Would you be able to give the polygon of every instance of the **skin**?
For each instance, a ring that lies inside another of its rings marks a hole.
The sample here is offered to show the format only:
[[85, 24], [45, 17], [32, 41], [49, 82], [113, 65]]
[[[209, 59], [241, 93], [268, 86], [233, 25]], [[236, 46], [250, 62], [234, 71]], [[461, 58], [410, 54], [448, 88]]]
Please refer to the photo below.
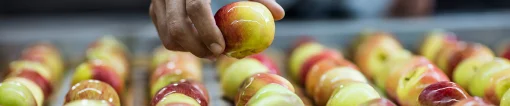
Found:
[[[223, 53], [226, 46], [224, 36], [216, 24], [216, 20], [214, 19], [210, 4], [211, 0], [153, 0], [149, 8], [149, 14], [158, 32], [159, 37], [166, 49], [178, 51], [188, 51], [201, 58], [207, 57], [209, 58], [216, 57]], [[253, 1], [258, 2], [268, 7], [275, 21], [284, 18], [284, 11], [282, 7], [278, 5], [275, 0], [250, 0]]]

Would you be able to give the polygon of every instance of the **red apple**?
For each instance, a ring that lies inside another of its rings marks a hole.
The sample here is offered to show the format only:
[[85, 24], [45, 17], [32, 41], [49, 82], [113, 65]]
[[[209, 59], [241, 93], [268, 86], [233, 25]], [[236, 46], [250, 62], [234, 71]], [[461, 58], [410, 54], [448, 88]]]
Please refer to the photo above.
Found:
[[453, 106], [496, 106], [487, 101], [481, 98], [477, 97], [472, 97], [470, 98], [469, 98], [459, 101], [452, 105]]
[[402, 46], [391, 34], [383, 32], [376, 32], [378, 33], [373, 33], [373, 35], [367, 38], [361, 43], [360, 43], [355, 55], [354, 56], [354, 62], [359, 66], [361, 73], [362, 71], [367, 78], [372, 80], [375, 77], [373, 76], [385, 70], [385, 66], [384, 66], [390, 59], [395, 57], [399, 57], [402, 55], [403, 48]]
[[436, 55], [434, 61], [438, 67], [444, 71], [446, 75], [447, 74], [451, 74], [448, 70], [453, 67], [450, 66], [451, 62], [450, 62], [459, 52], [464, 51], [468, 44], [465, 42], [460, 41], [458, 42], [449, 44], [445, 44]]
[[310, 72], [308, 72], [309, 74], [307, 77], [306, 81], [304, 85], [306, 90], [309, 95], [314, 95], [315, 87], [319, 84], [320, 78], [320, 76], [325, 75], [323, 74], [337, 67], [350, 67], [354, 69], [358, 70], [358, 69], [355, 65], [348, 61], [343, 59], [335, 59], [331, 58], [333, 59], [324, 59], [318, 62], [313, 66], [312, 67]]
[[266, 54], [260, 53], [258, 54], [257, 54], [249, 56], [251, 58], [257, 59], [259, 61], [264, 65], [269, 68], [269, 73], [277, 74], [279, 75], [280, 73], [278, 68], [275, 62], [269, 57]]
[[55, 79], [61, 79], [64, 69], [63, 64], [60, 53], [53, 44], [46, 42], [39, 42], [35, 44], [34, 44], [27, 48], [23, 50], [21, 57], [22, 60], [26, 60], [35, 61], [47, 66], [50, 70], [53, 77], [54, 75]]
[[435, 66], [431, 64], [427, 64], [425, 65], [419, 66], [413, 69], [402, 76], [399, 76], [398, 86], [396, 90], [397, 94], [397, 98], [398, 102], [402, 105], [407, 105], [414, 106], [419, 105], [419, 101], [418, 99], [421, 92], [423, 91], [424, 87], [441, 81], [449, 81], [448, 77], [441, 70]]
[[24, 71], [34, 71], [40, 75], [52, 84], [56, 81], [54, 77], [55, 76], [52, 76], [50, 69], [42, 64], [37, 62], [22, 60], [17, 60], [19, 61], [14, 61], [9, 64], [9, 72], [8, 77], [13, 77], [18, 75]]
[[307, 78], [308, 73], [313, 65], [320, 61], [320, 60], [327, 59], [343, 59], [343, 58], [340, 53], [334, 50], [326, 49], [324, 49], [321, 53], [313, 55], [313, 56], [305, 60], [301, 68], [301, 71], [299, 73], [300, 78], [298, 78], [298, 80], [303, 86], [304, 84], [304, 83]]
[[367, 102], [363, 104], [360, 105], [362, 106], [397, 106], [396, 104], [389, 100], [384, 98], [380, 98], [378, 99], [374, 99]]
[[445, 70], [444, 70], [447, 75], [451, 78], [452, 78], [452, 74], [454, 70], [460, 62], [466, 59], [471, 57], [488, 58], [492, 58], [494, 57], [494, 53], [487, 47], [484, 45], [477, 43], [468, 43], [466, 47], [460, 51], [456, 52], [452, 57], [450, 57], [447, 69]]
[[174, 94], [183, 94], [196, 100], [196, 103], [200, 104], [202, 106], [208, 106], [207, 96], [206, 98], [203, 92], [204, 92], [193, 85], [189, 83], [183, 82], [179, 82], [181, 83], [174, 83], [167, 86], [158, 91], [156, 95], [152, 98], [151, 105], [151, 106], [155, 106], [160, 102], [167, 96]]
[[284, 78], [280, 76], [275, 74], [265, 73], [258, 73], [260, 74], [256, 74], [245, 80], [241, 86], [239, 92], [237, 93], [236, 100], [235, 99], [236, 106], [243, 106], [251, 99], [253, 95], [257, 92], [263, 87], [269, 84], [277, 84], [282, 86], [288, 89], [293, 92], [295, 91], [291, 83]]
[[87, 63], [83, 63], [77, 67], [76, 71], [74, 74], [72, 82], [73, 85], [80, 82], [87, 80], [93, 79], [101, 81], [106, 83], [113, 87], [120, 95], [123, 91], [125, 86], [124, 83], [124, 79], [121, 78], [119, 74], [115, 72], [111, 65], [106, 63], [101, 60], [97, 59], [93, 60], [91, 60]]
[[42, 91], [44, 95], [44, 98], [47, 98], [51, 93], [52, 95], [53, 87], [49, 81], [44, 78], [38, 73], [35, 71], [25, 70], [23, 71], [17, 75], [15, 76], [18, 77], [25, 78], [35, 83]]
[[325, 47], [322, 45], [316, 42], [307, 42], [309, 43], [302, 44], [293, 51], [290, 55], [288, 62], [288, 73], [290, 77], [294, 82], [298, 82], [299, 77], [300, 78], [299, 74], [303, 65], [307, 59], [311, 57], [316, 54], [320, 53]]
[[192, 61], [182, 60], [177, 60], [175, 61], [167, 61], [166, 63], [162, 64], [152, 73], [150, 81], [150, 85], [151, 89], [150, 94], [153, 95], [162, 88], [172, 83], [177, 82], [182, 79], [188, 79], [201, 82], [202, 78], [202, 75], [200, 67], [192, 63], [189, 63]]
[[216, 24], [222, 33], [225, 40], [225, 47], [224, 54], [231, 57], [239, 58], [243, 58], [250, 55], [259, 53], [265, 50], [271, 45], [274, 38], [275, 29], [275, 25], [273, 17], [271, 13], [267, 7], [262, 4], [257, 2], [247, 1], [239, 1], [232, 3], [228, 4], [218, 10], [215, 15]]
[[457, 42], [457, 38], [454, 34], [450, 32], [446, 32], [442, 30], [436, 30], [427, 34], [427, 35], [424, 40], [421, 44], [419, 52], [420, 55], [422, 55], [428, 59], [433, 61], [440, 50], [442, 48], [446, 45], [450, 44], [455, 43]]
[[422, 106], [450, 106], [459, 101], [470, 97], [468, 93], [462, 88], [457, 84], [453, 82], [443, 81], [442, 82], [438, 82], [430, 85], [425, 88], [424, 88], [419, 97], [419, 101]]
[[65, 98], [65, 103], [68, 103], [77, 100], [89, 99], [94, 100], [104, 100], [116, 106], [120, 106], [120, 101], [118, 93], [108, 84], [97, 80], [87, 80], [74, 84], [68, 92]]

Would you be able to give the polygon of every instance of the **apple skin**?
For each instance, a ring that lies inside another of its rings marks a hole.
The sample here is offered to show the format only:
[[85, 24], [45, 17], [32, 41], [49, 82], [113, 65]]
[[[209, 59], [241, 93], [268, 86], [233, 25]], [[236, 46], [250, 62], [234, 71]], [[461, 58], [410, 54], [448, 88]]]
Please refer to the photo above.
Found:
[[64, 106], [113, 106], [115, 105], [111, 104], [104, 100], [89, 100], [85, 99], [83, 100], [76, 100], [65, 104]]
[[233, 63], [238, 60], [240, 59], [235, 58], [222, 55], [220, 56], [219, 57], [216, 64], [215, 63], [216, 67], [216, 71], [219, 79], [220, 78], [221, 78], [224, 74], [226, 70], [227, 66], [228, 67]]
[[389, 100], [384, 98], [380, 98], [378, 99], [374, 99], [364, 103], [359, 106], [397, 106], [396, 104]]
[[370, 85], [366, 83], [353, 83], [346, 85], [343, 87], [339, 87], [335, 90], [330, 98], [327, 103], [326, 106], [359, 106], [359, 105], [374, 99], [381, 98], [378, 92]]
[[89, 99], [96, 100], [104, 100], [116, 106], [121, 106], [120, 101], [118, 93], [108, 84], [100, 81], [98, 80], [85, 80], [78, 83], [74, 84], [68, 92], [65, 97], [65, 103], [68, 103], [77, 100]]
[[368, 83], [368, 80], [364, 77], [362, 73], [357, 70], [350, 67], [336, 67], [338, 68], [334, 68], [320, 76], [320, 80], [317, 85], [314, 89], [314, 93], [310, 93], [313, 98], [314, 99], [316, 104], [322, 106], [326, 104], [334, 90], [338, 87], [341, 87], [341, 85], [351, 82], [359, 82]]
[[160, 65], [165, 63], [169, 61], [182, 61], [184, 60], [190, 63], [196, 65], [201, 68], [202, 65], [199, 58], [193, 55], [192, 53], [188, 52], [172, 51], [168, 50], [161, 45], [154, 50], [151, 64], [150, 69], [150, 73], [154, 73], [152, 72]]
[[0, 83], [0, 95], [6, 96], [8, 96], [1, 99], [0, 100], [0, 105], [5, 106], [34, 106], [38, 105], [37, 102], [29, 89], [29, 88], [18, 82], [13, 81], [11, 82], [6, 82]]
[[450, 106], [459, 101], [470, 97], [468, 93], [457, 84], [453, 82], [443, 81], [442, 82], [438, 82], [430, 85], [425, 88], [424, 88], [419, 97], [419, 101], [422, 106]]
[[307, 73], [310, 74], [306, 76], [308, 76], [305, 83], [305, 88], [308, 94], [310, 95], [314, 95], [315, 87], [319, 84], [320, 78], [325, 73], [337, 67], [350, 67], [356, 70], [358, 70], [359, 69], [355, 65], [348, 61], [343, 59], [324, 59], [318, 62], [313, 66], [312, 67], [310, 72]]
[[410, 62], [413, 58], [412, 53], [409, 51], [405, 50], [401, 50], [397, 56], [393, 56], [392, 58], [388, 58], [387, 60], [388, 61], [384, 63], [383, 66], [382, 70], [378, 71], [374, 77], [373, 75], [373, 80], [374, 82], [380, 90], [385, 91], [386, 91], [386, 89], [385, 84], [387, 80], [391, 73], [399, 68], [404, 67], [403, 65], [407, 65], [408, 63], [406, 62]]
[[[325, 106], [335, 90], [338, 88], [340, 88], [344, 87], [349, 84], [356, 83], [365, 83], [367, 82], [362, 82], [353, 80], [349, 80], [345, 79], [343, 80], [336, 80], [333, 82], [328, 81], [324, 82], [324, 84], [321, 83], [320, 85], [315, 88], [316, 89], [314, 95], [313, 94], [313, 99], [316, 105], [321, 106]], [[329, 83], [331, 85], [325, 85]]]
[[465, 90], [469, 90], [469, 86], [470, 82], [473, 78], [473, 77], [480, 68], [484, 64], [493, 60], [493, 58], [474, 57], [470, 57], [461, 61], [457, 66], [453, 72], [453, 74], [452, 78], [454, 82], [458, 84], [463, 88], [465, 88]]
[[77, 68], [75, 73], [74, 73], [72, 81], [72, 85], [76, 84], [80, 82], [92, 79], [101, 81], [102, 82], [106, 83], [113, 87], [117, 93], [122, 94], [123, 91], [125, 86], [124, 84], [124, 80], [120, 77], [119, 73], [116, 73], [113, 68], [109, 64], [105, 64], [102, 60], [96, 60], [90, 60], [89, 62], [80, 64]]
[[375, 33], [363, 41], [359, 46], [354, 57], [354, 61], [359, 67], [364, 74], [368, 79], [372, 80], [374, 76], [375, 75], [381, 71], [384, 70], [384, 65], [387, 61], [388, 58], [392, 58], [399, 55], [403, 49], [401, 45], [393, 36], [388, 33], [382, 32], [379, 32]]
[[498, 105], [505, 92], [510, 88], [510, 68], [508, 68], [501, 71], [494, 73], [491, 77], [492, 80], [485, 89], [485, 94], [483, 97], [487, 100], [491, 101], [491, 103]]
[[436, 55], [435, 59], [433, 60], [436, 65], [446, 73], [447, 75], [450, 68], [450, 62], [452, 59], [454, 57], [460, 52], [464, 50], [468, 45], [468, 43], [461, 41], [457, 41], [459, 42], [444, 44], [443, 46], [440, 50]]
[[34, 82], [29, 79], [24, 78], [20, 77], [12, 77], [4, 80], [4, 84], [6, 82], [16, 82], [21, 84], [27, 88], [29, 88], [28, 90], [30, 91], [37, 103], [37, 106], [42, 106], [45, 99], [42, 89]]
[[496, 57], [491, 61], [481, 66], [480, 68], [472, 78], [472, 79], [470, 82], [468, 90], [470, 94], [471, 94], [474, 96], [478, 96], [482, 97], [485, 96], [485, 91], [488, 87], [489, 89], [489, 84], [494, 83], [495, 79], [493, 76], [497, 73], [503, 71], [508, 68], [510, 68], [510, 61], [507, 60], [503, 58]]
[[502, 54], [501, 52], [501, 57], [508, 59], [510, 59], [510, 43], [509, 45], [507, 45], [505, 50], [504, 50]]
[[257, 54], [249, 56], [251, 58], [257, 59], [260, 62], [264, 65], [269, 68], [269, 73], [271, 73], [280, 75], [280, 72], [277, 65], [276, 64], [272, 59], [265, 54], [264, 53], [260, 53], [258, 54]]
[[[469, 98], [459, 101], [452, 105], [453, 106], [497, 106], [495, 105], [494, 105], [487, 101], [481, 98], [477, 97], [472, 97], [470, 98]], [[508, 106], [506, 105], [500, 105], [503, 106]]]
[[202, 72], [200, 67], [195, 64], [192, 63], [194, 62], [183, 60], [177, 60], [173, 61], [168, 61], [163, 64], [162, 64], [152, 73], [150, 81], [151, 93], [151, 95], [153, 95], [162, 88], [171, 83], [177, 82], [182, 79], [188, 79], [196, 81], [202, 81]]
[[307, 42], [309, 43], [302, 44], [298, 47], [290, 54], [288, 68], [289, 68], [288, 75], [291, 77], [294, 82], [298, 82], [299, 74], [301, 69], [300, 69], [303, 65], [306, 59], [310, 58], [311, 57], [316, 54], [320, 53], [325, 47], [322, 45], [316, 42]]
[[38, 62], [46, 66], [50, 69], [52, 76], [54, 76], [56, 80], [58, 80], [62, 78], [62, 74], [64, 73], [64, 68], [60, 52], [54, 45], [48, 42], [38, 42], [23, 50], [21, 57], [22, 60], [26, 60]]
[[272, 83], [267, 85], [266, 85], [261, 88], [250, 98], [246, 104], [246, 106], [305, 106], [305, 105], [299, 96], [298, 96], [293, 92], [287, 88], [278, 84]]
[[220, 82], [222, 87], [222, 91], [223, 91], [225, 97], [231, 100], [234, 100], [236, 95], [244, 80], [255, 74], [262, 73], [268, 73], [269, 69], [257, 60], [255, 59], [249, 58], [245, 58], [237, 61], [230, 65], [226, 70], [226, 71], [222, 77]]
[[[9, 77], [12, 78], [17, 79], [22, 78], [28, 80], [28, 81], [33, 83], [36, 84], [36, 88], [35, 86], [34, 89], [40, 89], [42, 93], [43, 98], [48, 98], [48, 95], [49, 97], [51, 93], [52, 95], [53, 87], [50, 82], [42, 77], [41, 75], [34, 71], [24, 70], [26, 71], [23, 71], [14, 77]], [[33, 86], [29, 87], [32, 91], [32, 87]], [[5, 80], [6, 81], [8, 81], [9, 78]], [[35, 97], [36, 95], [38, 95], [33, 93]]]
[[434, 60], [435, 59], [437, 54], [441, 49], [443, 46], [444, 45], [448, 45], [448, 43], [452, 44], [457, 42], [457, 36], [450, 32], [448, 32], [441, 30], [435, 30], [429, 33], [428, 33], [424, 40], [421, 44], [419, 51], [419, 54], [423, 55], [425, 57], [430, 60]]
[[216, 24], [222, 33], [225, 40], [225, 47], [224, 54], [231, 57], [238, 58], [243, 58], [247, 56], [259, 53], [263, 51], [269, 47], [272, 43], [274, 38], [275, 29], [275, 25], [273, 17], [269, 9], [262, 4], [257, 2], [245, 1], [238, 1], [226, 5], [219, 9], [214, 16]]
[[50, 69], [42, 64], [37, 62], [21, 60], [17, 60], [19, 61], [14, 61], [9, 64], [9, 72], [10, 72], [7, 77], [12, 77], [17, 76], [25, 71], [33, 71], [37, 73], [47, 80], [52, 84], [56, 81], [52, 75]]
[[290, 54], [298, 47], [304, 44], [311, 42], [316, 42], [316, 40], [312, 37], [308, 35], [302, 35], [298, 37], [296, 41], [295, 39], [295, 41], [291, 47], [288, 54]]
[[411, 58], [406, 60], [403, 60], [402, 64], [397, 64], [393, 67], [392, 67], [389, 69], [394, 71], [390, 72], [386, 80], [385, 81], [385, 87], [384, 85], [387, 95], [394, 99], [397, 99], [397, 92], [396, 92], [399, 85], [399, 81], [401, 76], [403, 76], [418, 67], [432, 64], [429, 60], [424, 57], [420, 56], [415, 56]]
[[297, 74], [299, 74], [298, 82], [300, 82], [303, 86], [307, 78], [308, 74], [308, 73], [310, 70], [314, 65], [315, 64], [321, 60], [326, 59], [343, 59], [343, 56], [338, 52], [334, 50], [328, 49], [324, 49], [321, 53], [313, 55], [313, 56], [306, 59], [301, 68], [301, 71]]
[[201, 106], [196, 100], [184, 94], [180, 93], [173, 93], [169, 94], [163, 98], [162, 98], [160, 102], [155, 105], [150, 105], [153, 106]]
[[442, 70], [431, 64], [425, 64], [427, 65], [422, 65], [415, 68], [405, 74], [399, 78], [398, 82], [398, 86], [396, 90], [397, 95], [397, 99], [399, 103], [399, 104], [404, 105], [415, 106], [419, 105], [419, 103], [418, 99], [421, 92], [423, 91], [424, 87], [428, 86], [437, 82], [444, 81], [449, 81], [448, 77], [442, 72]]
[[102, 51], [99, 49], [92, 49], [87, 51], [87, 61], [96, 64], [93, 62], [99, 62], [102, 64], [108, 64], [109, 68], [110, 66], [114, 72], [118, 74], [121, 79], [127, 79], [129, 71], [128, 64], [126, 58], [119, 54], [114, 54], [109, 51]]
[[179, 82], [181, 83], [176, 83], [170, 84], [167, 86], [159, 90], [155, 96], [154, 95], [151, 102], [151, 106], [159, 105], [160, 102], [164, 102], [165, 98], [167, 99], [172, 99], [170, 98], [166, 98], [168, 96], [174, 94], [182, 94], [195, 100], [196, 103], [200, 104], [200, 106], [207, 106], [208, 104], [208, 100], [206, 96], [204, 95], [204, 91], [196, 87], [192, 84], [187, 82]]
[[237, 99], [235, 100], [236, 106], [243, 106], [251, 99], [253, 95], [263, 87], [266, 85], [271, 84], [277, 84], [282, 86], [286, 88], [292, 92], [295, 92], [294, 88], [291, 83], [284, 78], [280, 76], [275, 74], [265, 73], [258, 73], [260, 74], [256, 74], [245, 80], [240, 88], [239, 92], [238, 92], [236, 97]]
[[500, 106], [510, 106], [510, 93], [508, 89], [507, 91], [505, 91], [504, 95], [501, 97]]
[[448, 66], [446, 70], [443, 70], [451, 79], [452, 75], [452, 74], [455, 69], [462, 60], [472, 57], [487, 58], [493, 58], [494, 56], [494, 54], [489, 48], [482, 44], [476, 43], [468, 43], [466, 47], [462, 50], [455, 53], [449, 60]]

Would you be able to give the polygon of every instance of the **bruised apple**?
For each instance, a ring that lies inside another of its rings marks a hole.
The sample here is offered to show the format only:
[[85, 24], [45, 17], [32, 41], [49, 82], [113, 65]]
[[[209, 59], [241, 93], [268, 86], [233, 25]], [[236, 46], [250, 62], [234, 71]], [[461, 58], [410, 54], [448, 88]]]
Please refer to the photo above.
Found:
[[273, 17], [271, 13], [267, 7], [262, 4], [257, 2], [247, 1], [239, 1], [237, 2], [231, 3], [224, 6], [217, 11], [214, 17], [216, 22], [216, 24], [222, 33], [225, 41], [225, 47], [224, 54], [231, 57], [239, 58], [243, 58], [250, 55], [262, 52], [266, 49], [272, 44], [274, 37], [275, 29], [275, 25]]

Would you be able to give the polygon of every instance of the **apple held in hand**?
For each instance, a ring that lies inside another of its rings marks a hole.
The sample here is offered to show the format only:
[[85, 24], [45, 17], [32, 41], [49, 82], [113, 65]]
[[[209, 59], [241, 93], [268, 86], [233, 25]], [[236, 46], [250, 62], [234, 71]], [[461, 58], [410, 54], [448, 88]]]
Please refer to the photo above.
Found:
[[479, 71], [477, 71], [470, 82], [468, 91], [474, 96], [478, 96], [482, 97], [485, 95], [485, 91], [489, 86], [489, 84], [493, 83], [495, 78], [493, 76], [497, 73], [505, 70], [506, 69], [510, 68], [510, 63], [508, 60], [501, 58], [495, 58], [492, 61], [487, 63], [480, 67]]
[[397, 106], [396, 104], [389, 100], [384, 98], [380, 98], [378, 99], [374, 99], [364, 103], [359, 106]]
[[124, 84], [124, 80], [120, 77], [119, 73], [116, 73], [112, 67], [112, 66], [106, 63], [105, 63], [101, 60], [90, 60], [89, 62], [83, 63], [78, 66], [75, 73], [74, 73], [72, 81], [72, 85], [76, 84], [80, 82], [92, 79], [98, 80], [108, 84], [115, 89], [115, 91], [119, 94], [123, 92], [125, 86]]
[[428, 33], [421, 45], [420, 47], [419, 54], [423, 55], [424, 56], [428, 59], [434, 61], [432, 60], [436, 59], [436, 55], [441, 49], [444, 45], [452, 44], [457, 42], [457, 38], [454, 34], [450, 32], [446, 32], [442, 30], [435, 30], [429, 33]]
[[305, 61], [309, 58], [316, 54], [320, 53], [324, 48], [322, 45], [316, 42], [307, 42], [309, 43], [302, 44], [298, 47], [290, 54], [289, 61], [289, 69], [288, 73], [291, 78], [295, 81], [298, 81], [299, 77], [300, 77], [299, 74], [302, 67]]
[[12, 82], [8, 82], [0, 83], [0, 95], [4, 96], [1, 98], [0, 99], [0, 105], [3, 106], [34, 106], [38, 105], [36, 100], [31, 92], [27, 87], [20, 83], [19, 82], [11, 81]]
[[68, 92], [65, 98], [65, 103], [68, 103], [77, 100], [89, 99], [92, 100], [104, 100], [114, 105], [115, 106], [120, 106], [120, 101], [118, 93], [108, 84], [97, 80], [85, 80], [78, 83], [74, 84]]
[[[452, 105], [453, 106], [497, 106], [495, 105], [494, 105], [487, 101], [481, 98], [477, 97], [473, 97], [465, 99], [464, 99], [460, 101], [459, 101]], [[508, 106], [506, 105], [500, 105], [503, 106]]]
[[346, 85], [343, 87], [338, 87], [333, 93], [326, 106], [357, 106], [364, 103], [374, 99], [380, 98], [380, 96], [378, 92], [370, 85], [366, 83], [353, 83]]
[[373, 79], [374, 75], [378, 73], [383, 70], [384, 70], [384, 64], [389, 61], [387, 59], [392, 58], [403, 55], [402, 54], [401, 50], [402, 52], [403, 49], [399, 42], [389, 34], [387, 33], [382, 32], [378, 32], [368, 38], [361, 43], [360, 44], [356, 52], [354, 60], [356, 64], [357, 64], [368, 79]]
[[401, 75], [398, 82], [398, 86], [396, 90], [397, 94], [397, 98], [400, 104], [402, 105], [406, 105], [415, 106], [419, 105], [419, 101], [418, 101], [420, 93], [422, 92], [425, 86], [428, 86], [437, 82], [444, 81], [449, 81], [448, 77], [438, 68], [435, 66], [431, 64], [425, 64], [427, 65], [422, 65], [413, 69], [402, 76]]
[[320, 77], [332, 69], [339, 67], [349, 67], [356, 70], [358, 69], [355, 65], [348, 61], [343, 59], [325, 59], [323, 60], [322, 60], [313, 66], [312, 67], [310, 72], [308, 72], [307, 78], [305, 84], [305, 88], [308, 94], [310, 95], [314, 95], [315, 88], [320, 82]]
[[82, 100], [76, 100], [65, 104], [64, 106], [114, 106], [114, 105], [104, 100], [89, 100], [86, 99]]
[[293, 91], [289, 90], [289, 88], [282, 86], [279, 84], [272, 83], [267, 85], [266, 85], [261, 88], [250, 98], [246, 104], [246, 106], [304, 106], [303, 102]]
[[452, 78], [454, 82], [458, 84], [463, 88], [465, 88], [465, 90], [468, 90], [471, 79], [472, 80], [476, 73], [484, 64], [493, 60], [493, 58], [474, 57], [470, 57], [461, 61], [457, 66], [453, 72], [453, 76]]
[[249, 58], [244, 58], [246, 59], [241, 59], [235, 62], [229, 66], [226, 70], [226, 71], [222, 77], [220, 83], [221, 81], [222, 90], [224, 94], [224, 96], [233, 101], [235, 97], [238, 92], [238, 88], [240, 88], [243, 82], [244, 81], [251, 76], [255, 74], [261, 73], [265, 73], [269, 72], [269, 69], [265, 66], [255, 59]]
[[208, 97], [204, 94], [208, 92], [205, 89], [198, 87], [197, 87], [196, 83], [192, 82], [184, 81], [185, 82], [174, 83], [167, 86], [158, 91], [156, 95], [152, 97], [151, 106], [166, 106], [171, 104], [180, 103], [181, 103], [193, 106], [208, 106]]
[[267, 67], [269, 68], [269, 73], [278, 74], [279, 76], [280, 72], [277, 65], [276, 64], [272, 59], [265, 54], [264, 53], [260, 53], [258, 54], [257, 54], [249, 56], [251, 58], [253, 58], [257, 60]]
[[258, 73], [260, 74], [256, 74], [245, 80], [240, 88], [240, 90], [237, 94], [235, 102], [236, 104], [236, 106], [244, 106], [253, 96], [258, 91], [265, 86], [271, 84], [277, 84], [286, 88], [292, 92], [294, 92], [295, 91], [291, 83], [284, 78], [280, 76], [275, 74], [265, 73]]
[[262, 52], [272, 44], [274, 37], [275, 29], [275, 25], [273, 17], [271, 13], [268, 8], [261, 4], [257, 2], [245, 1], [241, 1], [237, 2], [231, 3], [221, 8], [216, 12], [215, 17], [216, 24], [222, 33], [225, 40], [225, 49], [224, 54], [231, 57], [239, 58], [243, 58], [250, 55]]
[[470, 97], [468, 93], [457, 84], [452, 82], [444, 81], [440, 82], [438, 82], [430, 85], [423, 89], [423, 90], [419, 96], [419, 101], [422, 106], [450, 106], [461, 100], [466, 99]]

